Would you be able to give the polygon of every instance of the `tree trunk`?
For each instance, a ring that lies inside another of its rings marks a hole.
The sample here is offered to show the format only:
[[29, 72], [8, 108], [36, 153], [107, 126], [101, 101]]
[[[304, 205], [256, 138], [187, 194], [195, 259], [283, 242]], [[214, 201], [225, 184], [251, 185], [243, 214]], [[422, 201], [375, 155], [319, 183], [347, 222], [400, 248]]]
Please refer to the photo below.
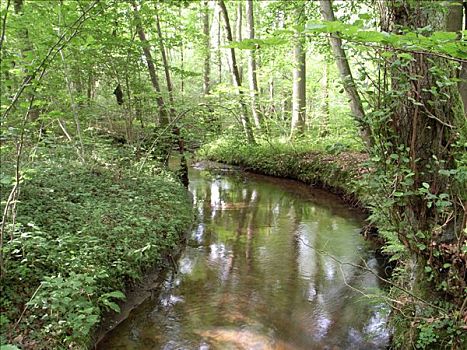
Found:
[[131, 1], [133, 7], [136, 25], [136, 30], [143, 47], [143, 51], [147, 64], [151, 82], [154, 89], [156, 93], [156, 101], [158, 106], [159, 112], [159, 123], [161, 126], [168, 125], [169, 122], [166, 107], [162, 96], [158, 77], [156, 71], [152, 55], [150, 49], [150, 45], [146, 38], [145, 32], [143, 27], [136, 2], [133, 0]]
[[[448, 13], [446, 17], [446, 31], [455, 32], [459, 32], [459, 38], [463, 37], [460, 32], [463, 28], [463, 21], [464, 11], [463, 0], [450, 0], [451, 4], [448, 8]], [[460, 65], [459, 70], [459, 76], [460, 80], [458, 83], [459, 90], [463, 103], [464, 113], [467, 113], [467, 62], [463, 61]], [[467, 17], [464, 30], [467, 30]], [[467, 3], [465, 4], [466, 8], [467, 8]]]
[[321, 136], [326, 136], [329, 132], [328, 128], [329, 126], [330, 113], [329, 92], [329, 63], [326, 61], [324, 61], [322, 82], [321, 86], [323, 94], [322, 97], [322, 104], [321, 108], [322, 112], [322, 127], [320, 132]]
[[[247, 108], [243, 96], [243, 92], [241, 89], [241, 80], [236, 60], [235, 51], [234, 47], [229, 49], [232, 67], [232, 76], [234, 84], [237, 88], [237, 93], [238, 93], [241, 106], [241, 113], [240, 117], [247, 139], [249, 143], [255, 143], [253, 132], [250, 120], [247, 113]], [[225, 29], [228, 42], [230, 43], [233, 41], [232, 37], [232, 33], [229, 19], [227, 9], [223, 0], [219, 0], [219, 4], [224, 20]]]
[[[458, 171], [455, 158], [458, 151], [456, 143], [466, 124], [461, 101], [456, 84], [438, 84], [446, 79], [452, 79], [456, 77], [455, 65], [447, 60], [420, 53], [412, 53], [412, 58], [402, 65], [399, 60], [393, 60], [391, 70], [391, 114], [385, 126], [387, 134], [384, 138], [389, 141], [384, 153], [398, 156], [390, 165], [398, 170], [397, 175], [403, 171], [399, 169], [401, 159], [407, 158], [407, 167], [412, 175], [410, 185], [399, 184], [399, 180], [395, 180], [393, 193], [404, 193], [403, 205], [396, 201], [391, 210], [391, 216], [397, 218], [395, 226], [401, 242], [413, 253], [418, 256], [418, 264], [421, 270], [428, 261], [433, 270], [432, 290], [436, 290], [436, 284], [448, 277], [444, 263], [462, 255], [461, 247], [465, 244], [465, 236], [462, 232], [465, 226], [464, 206], [455, 195], [456, 191], [465, 192], [465, 185], [457, 182], [455, 177], [442, 175], [446, 169], [453, 169]], [[446, 30], [444, 13], [434, 6], [436, 1], [405, 0], [400, 2], [388, 3], [389, 18], [393, 19], [393, 31], [400, 35], [405, 28], [413, 32], [420, 28], [433, 28], [433, 30]], [[444, 292], [456, 302], [462, 303], [462, 294], [465, 287], [465, 265], [453, 263], [449, 270], [449, 288]], [[436, 197], [444, 195], [450, 205], [444, 209], [429, 196]], [[444, 244], [452, 244], [453, 252], [437, 248]], [[421, 193], [421, 189], [426, 189], [427, 194]]]
[[175, 105], [174, 107], [173, 89], [173, 85], [171, 77], [166, 51], [164, 44], [164, 40], [160, 24], [159, 11], [158, 13], [157, 3], [155, 3], [156, 23], [156, 27], [158, 35], [159, 43], [159, 48], [161, 53], [166, 81], [168, 93], [169, 101], [169, 112], [170, 116], [169, 120], [174, 120], [176, 116]]
[[[236, 30], [236, 41], [240, 42], [241, 41], [243, 40], [242, 32], [243, 16], [243, 2], [238, 0], [237, 7]], [[243, 83], [243, 69], [242, 64], [238, 64], [238, 69], [240, 78], [240, 82]], [[238, 60], [241, 62], [242, 60], [242, 54], [240, 51]]]
[[[18, 38], [21, 57], [22, 59], [26, 59], [31, 51], [33, 51], [33, 46], [31, 41], [29, 37], [29, 32], [27, 28], [22, 28], [19, 32]], [[14, 11], [17, 16], [22, 16], [24, 11], [24, 0], [14, 0]], [[33, 106], [29, 110], [28, 117], [30, 121], [34, 122], [38, 120], [40, 114], [39, 109]], [[35, 99], [35, 93], [28, 91], [26, 94], [28, 101]], [[24, 72], [26, 76], [25, 79], [27, 79], [32, 75], [28, 72], [28, 68], [24, 68]], [[29, 66], [29, 63], [25, 62], [21, 65], [24, 67]], [[39, 133], [42, 133], [43, 127], [41, 124], [40, 128]]]
[[[354, 81], [346, 54], [342, 46], [342, 40], [335, 35], [330, 35], [330, 42], [332, 50], [342, 81], [345, 90], [350, 100], [350, 105], [352, 113], [354, 117], [360, 125], [360, 133], [362, 138], [367, 146], [371, 146], [371, 131], [369, 125], [364, 119], [365, 115], [361, 100]], [[331, 0], [320, 0], [320, 8], [323, 19], [327, 21], [334, 21], [336, 20], [333, 12]]]
[[221, 9], [219, 5], [217, 8], [216, 14], [217, 24], [217, 50], [218, 70], [218, 84], [222, 83], [222, 64], [221, 43]]
[[210, 52], [210, 37], [209, 14], [209, 4], [207, 0], [205, 0], [203, 6], [203, 25], [204, 43], [205, 55], [204, 59], [203, 80], [203, 91], [204, 95], [208, 95], [210, 90], [210, 61], [211, 57]]
[[274, 99], [274, 82], [273, 78], [270, 78], [268, 86], [269, 98], [269, 103], [270, 107], [269, 110], [269, 114], [273, 115], [276, 111]]
[[[257, 106], [258, 86], [256, 68], [255, 50], [247, 50], [248, 60], [248, 76], [250, 92], [251, 100], [251, 105], [253, 120], [257, 129], [261, 129], [261, 117]], [[247, 35], [247, 39], [255, 39], [254, 23], [253, 0], [247, 0], [246, 3]]]
[[291, 133], [291, 138], [303, 135], [305, 131], [306, 111], [306, 51], [304, 45], [304, 36], [300, 33], [296, 33], [294, 52], [293, 82], [292, 101], [292, 110]]

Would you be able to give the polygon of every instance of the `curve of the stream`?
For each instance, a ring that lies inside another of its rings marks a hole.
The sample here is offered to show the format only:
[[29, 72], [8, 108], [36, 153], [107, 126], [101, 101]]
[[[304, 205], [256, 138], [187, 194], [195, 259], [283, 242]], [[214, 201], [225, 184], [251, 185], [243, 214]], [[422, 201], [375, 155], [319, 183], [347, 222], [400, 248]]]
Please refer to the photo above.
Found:
[[198, 222], [190, 234], [187, 245], [178, 263], [178, 271], [167, 276], [163, 287], [136, 309], [98, 345], [98, 349], [259, 349], [384, 349], [388, 343], [388, 333], [385, 327], [385, 309], [379, 280], [370, 270], [379, 273], [380, 265], [370, 244], [358, 234], [363, 224], [362, 214], [349, 208], [336, 197], [326, 192], [292, 181], [229, 171], [208, 172], [202, 169], [190, 169], [190, 190], [193, 195]]

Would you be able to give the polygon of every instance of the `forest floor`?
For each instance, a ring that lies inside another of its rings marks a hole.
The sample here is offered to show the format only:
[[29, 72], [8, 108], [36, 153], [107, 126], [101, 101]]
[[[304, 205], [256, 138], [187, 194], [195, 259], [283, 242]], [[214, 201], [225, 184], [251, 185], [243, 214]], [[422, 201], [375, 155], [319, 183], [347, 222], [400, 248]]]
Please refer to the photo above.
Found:
[[[5, 270], [0, 289], [0, 344], [13, 344], [22, 349], [52, 349], [87, 348], [92, 342], [96, 328], [109, 312], [119, 312], [128, 291], [151, 271], [156, 271], [165, 264], [166, 256], [175, 251], [192, 220], [192, 203], [186, 190], [172, 174], [147, 162], [147, 169], [140, 172], [137, 164], [132, 164], [127, 154], [112, 147], [100, 147], [94, 148], [86, 162], [77, 161], [74, 150], [60, 147], [39, 149], [34, 164], [27, 165], [34, 169], [22, 183], [15, 226], [8, 235], [3, 249]], [[7, 159], [2, 159], [3, 170], [14, 169]], [[11, 188], [4, 180], [0, 187], [5, 194]]]

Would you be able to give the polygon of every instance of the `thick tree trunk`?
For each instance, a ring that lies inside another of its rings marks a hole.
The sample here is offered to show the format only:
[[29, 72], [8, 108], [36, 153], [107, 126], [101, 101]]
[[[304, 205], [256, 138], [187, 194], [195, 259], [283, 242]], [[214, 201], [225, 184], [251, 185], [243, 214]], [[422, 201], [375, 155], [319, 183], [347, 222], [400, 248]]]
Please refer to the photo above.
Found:
[[[258, 86], [256, 70], [257, 69], [255, 55], [255, 50], [247, 50], [248, 60], [248, 76], [250, 92], [251, 101], [251, 105], [253, 120], [257, 129], [261, 129], [261, 116], [257, 106]], [[254, 39], [255, 37], [254, 23], [253, 0], [247, 0], [246, 3], [247, 35], [247, 39]]]
[[168, 125], [169, 122], [166, 107], [162, 96], [158, 77], [156, 71], [152, 55], [150, 49], [150, 45], [147, 40], [146, 36], [141, 20], [136, 2], [133, 0], [132, 3], [136, 24], [136, 30], [143, 47], [143, 51], [147, 64], [151, 82], [154, 89], [156, 93], [156, 101], [158, 106], [159, 112], [159, 123], [161, 126]]
[[[459, 192], [465, 191], [465, 185], [457, 183], [454, 177], [441, 176], [444, 170], [456, 168], [455, 156], [458, 151], [455, 145], [466, 123], [458, 90], [456, 84], [439, 84], [440, 80], [456, 78], [455, 65], [447, 60], [419, 53], [412, 53], [413, 59], [402, 65], [397, 61], [392, 62], [391, 81], [393, 94], [391, 105], [395, 106], [391, 111], [386, 139], [391, 140], [385, 154], [396, 154], [399, 160], [408, 157], [407, 164], [412, 175], [410, 187], [403, 185], [393, 191], [404, 191], [404, 206], [396, 201], [391, 213], [397, 220], [399, 238], [410, 251], [419, 257], [418, 264], [422, 267], [428, 261], [436, 273], [443, 270], [443, 263], [463, 254], [460, 249], [466, 240], [462, 232], [465, 224], [465, 212], [457, 198], [450, 195], [460, 185]], [[445, 30], [445, 20], [442, 11], [436, 9], [436, 2], [418, 0], [414, 1], [405, 0], [397, 3], [388, 3], [388, 13], [394, 22], [392, 30], [400, 34], [403, 27], [412, 31], [430, 27], [434, 30]], [[459, 303], [459, 297], [466, 286], [464, 278], [465, 274], [465, 265], [453, 263], [449, 270], [450, 289], [446, 291]], [[440, 203], [429, 198], [445, 195], [450, 204], [444, 211], [439, 207]], [[440, 250], [436, 248], [443, 244], [452, 244], [454, 251]], [[429, 196], [419, 192], [424, 188], [428, 191]], [[433, 278], [432, 282], [439, 283], [441, 279]], [[438, 277], [442, 279], [446, 277], [440, 273]], [[433, 249], [438, 255], [433, 256]], [[418, 238], [419, 232], [424, 235]], [[439, 70], [443, 72], [440, 78]]]
[[207, 0], [205, 0], [203, 4], [203, 9], [202, 7], [203, 15], [203, 23], [204, 45], [205, 53], [203, 71], [203, 91], [204, 95], [208, 95], [210, 90], [210, 61], [211, 57], [210, 52], [210, 37], [209, 14], [209, 4]]
[[[350, 105], [352, 113], [354, 117], [360, 125], [360, 130], [361, 136], [367, 146], [371, 146], [371, 131], [367, 123], [364, 119], [365, 115], [361, 100], [355, 84], [346, 54], [342, 46], [342, 40], [335, 35], [330, 35], [330, 42], [332, 50], [342, 81], [345, 90], [350, 100]], [[332, 0], [320, 0], [320, 8], [323, 19], [327, 21], [336, 21], [332, 7]]]
[[[247, 113], [247, 108], [243, 96], [243, 92], [241, 89], [241, 80], [237, 64], [234, 47], [229, 49], [232, 67], [231, 68], [232, 72], [232, 76], [234, 84], [237, 88], [237, 92], [239, 96], [241, 107], [241, 120], [248, 142], [252, 143], [256, 142], [255, 141], [252, 128], [250, 120]], [[233, 41], [231, 28], [227, 10], [226, 6], [223, 0], [219, 0], [219, 4], [224, 20], [225, 29], [228, 42], [230, 43]]]
[[294, 57], [293, 80], [292, 103], [291, 137], [300, 136], [304, 134], [306, 117], [306, 51], [304, 45], [304, 38], [302, 34], [298, 33], [297, 32], [295, 40]]

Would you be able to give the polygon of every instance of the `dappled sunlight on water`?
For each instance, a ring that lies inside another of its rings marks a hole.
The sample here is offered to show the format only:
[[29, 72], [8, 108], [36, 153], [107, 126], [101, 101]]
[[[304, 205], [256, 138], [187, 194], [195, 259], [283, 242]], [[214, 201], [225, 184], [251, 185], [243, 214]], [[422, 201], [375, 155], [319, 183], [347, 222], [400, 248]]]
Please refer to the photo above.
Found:
[[388, 333], [385, 328], [385, 306], [377, 299], [367, 297], [379, 292], [379, 279], [368, 270], [357, 268], [363, 265], [378, 272], [379, 264], [370, 247], [359, 234], [363, 217], [356, 211], [350, 210], [332, 195], [295, 182], [239, 173], [215, 175], [192, 169], [190, 188], [199, 222], [192, 230], [187, 247], [179, 261], [178, 274], [168, 276], [165, 285], [152, 299], [145, 302], [99, 344], [100, 349], [384, 349], [388, 341]]

